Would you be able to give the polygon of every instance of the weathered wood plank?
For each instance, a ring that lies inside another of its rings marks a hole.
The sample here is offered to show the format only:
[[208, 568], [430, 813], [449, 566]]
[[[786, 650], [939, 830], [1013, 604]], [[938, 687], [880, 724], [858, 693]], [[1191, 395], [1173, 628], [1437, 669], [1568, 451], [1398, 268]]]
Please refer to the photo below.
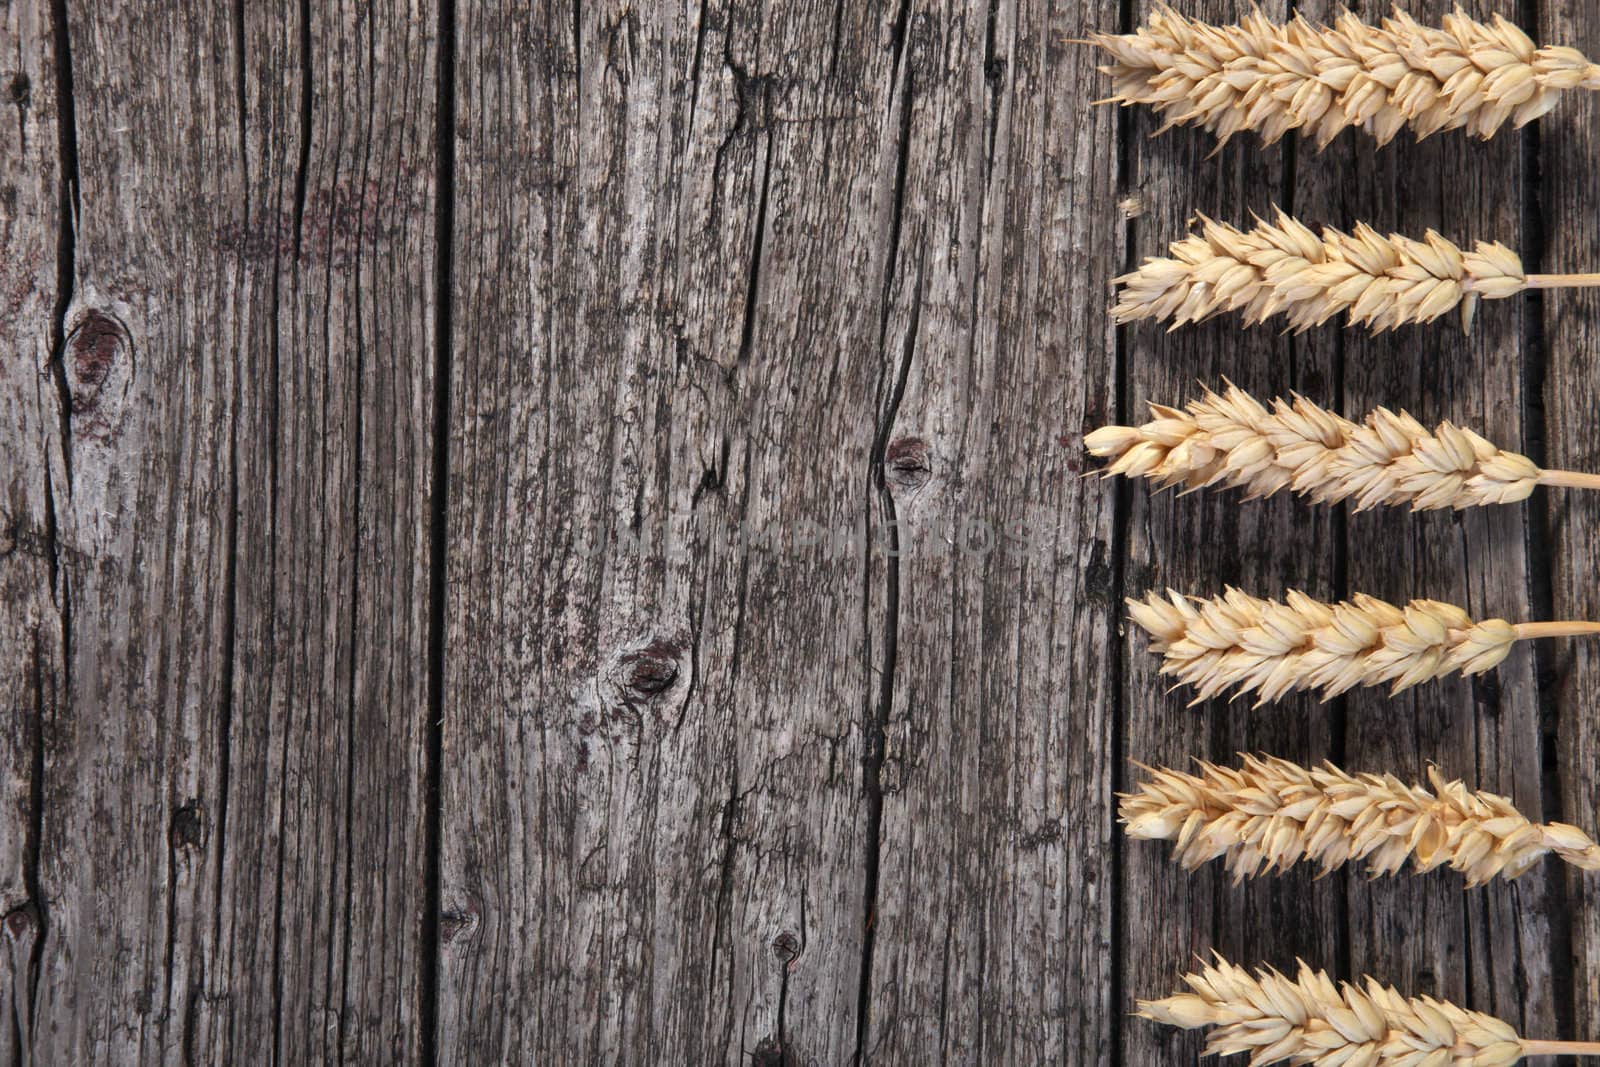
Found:
[[45, 915], [39, 884], [39, 795], [46, 732], [57, 729], [63, 677], [62, 619], [55, 597], [55, 537], [49, 468], [60, 461], [56, 441], [61, 415], [61, 399], [51, 365], [59, 238], [62, 216], [53, 48], [49, 4], [23, 2], [0, 8], [0, 287], [0, 454], [8, 458], [0, 466], [0, 1062], [23, 1063], [32, 1038], [37, 946]]
[[[1197, 955], [1217, 949], [1235, 960], [1291, 968], [1296, 957], [1335, 963], [1341, 951], [1340, 878], [1314, 881], [1310, 870], [1235, 886], [1218, 867], [1187, 875], [1173, 864], [1166, 846], [1118, 841], [1123, 856], [1121, 888], [1124, 1002], [1111, 1008], [1126, 1013], [1134, 998], [1166, 995]], [[1288, 587], [1325, 597], [1335, 589], [1336, 516], [1288, 497], [1244, 504], [1236, 493], [1152, 494], [1143, 485], [1124, 490], [1131, 502], [1124, 570], [1127, 595], [1165, 588], [1212, 596], [1231, 584], [1261, 595], [1278, 595]], [[1240, 136], [1212, 158], [1216, 140], [1202, 131], [1177, 130], [1148, 139], [1159, 124], [1149, 113], [1133, 112], [1130, 200], [1136, 257], [1158, 254], [1186, 232], [1193, 212], [1241, 223], [1288, 197], [1298, 176], [1292, 146], [1263, 147], [1254, 136]], [[1320, 760], [1332, 751], [1338, 710], [1303, 696], [1261, 711], [1219, 699], [1188, 709], [1191, 692], [1169, 692], [1142, 633], [1128, 627], [1123, 733], [1126, 759], [1182, 767], [1195, 757], [1233, 765], [1240, 751], [1265, 751], [1299, 760]], [[1336, 378], [1337, 346], [1326, 337], [1285, 338], [1269, 327], [1244, 332], [1237, 320], [1225, 319], [1167, 334], [1149, 323], [1125, 330], [1125, 418], [1142, 421], [1148, 402], [1177, 404], [1194, 396], [1201, 383], [1218, 389], [1224, 376], [1260, 397], [1320, 391]], [[1123, 1063], [1192, 1062], [1203, 1048], [1203, 1038], [1123, 1018]], [[1230, 22], [1241, 13], [1234, 4], [1203, 3], [1187, 12]], [[1140, 772], [1123, 765], [1119, 784]], [[1271, 3], [1265, 10], [1280, 18], [1284, 5]]]
[[207, 1046], [224, 1059], [269, 1046], [282, 1061], [415, 1060], [421, 1053], [424, 878], [424, 795], [434, 340], [436, 6], [416, 3], [309, 5], [309, 25], [271, 9], [247, 10], [243, 22], [243, 169], [248, 178], [248, 214], [237, 247], [249, 302], [240, 328], [248, 361], [241, 370], [238, 431], [238, 659], [245, 681], [233, 693], [226, 862], [219, 885], [218, 969], [230, 992]]
[[[1534, 308], [1543, 329], [1542, 398], [1547, 419], [1543, 455], [1534, 457], [1552, 468], [1600, 471], [1600, 333], [1600, 299], [1592, 289], [1548, 293]], [[1600, 189], [1594, 179], [1596, 158], [1600, 153], [1600, 104], [1588, 93], [1568, 95], [1558, 110], [1540, 121], [1538, 158], [1543, 178], [1542, 217], [1537, 218], [1544, 247], [1536, 269], [1548, 272], [1586, 272], [1600, 269]], [[1591, 829], [1600, 824], [1600, 721], [1594, 713], [1596, 687], [1600, 684], [1600, 648], [1588, 641], [1551, 645], [1542, 661], [1552, 692], [1546, 722], [1552, 776], [1549, 814]], [[1561, 870], [1552, 882], [1552, 951], [1558, 968], [1569, 967], [1570, 1002], [1560, 1003], [1573, 1039], [1600, 1037], [1600, 884], [1594, 875]], [[1553, 618], [1600, 619], [1600, 584], [1596, 580], [1600, 546], [1600, 498], [1593, 493], [1549, 491], [1545, 500], [1549, 531]], [[1546, 42], [1576, 47], [1592, 57], [1600, 54], [1600, 12], [1591, 5], [1560, 0], [1540, 4], [1539, 36]]]
[[1087, 107], [1099, 81], [1092, 52], [1063, 40], [1115, 22], [1115, 3], [1067, 6], [1007, 0], [984, 12], [953, 3], [913, 7], [900, 92], [907, 113], [904, 192], [885, 352], [900, 359], [904, 389], [883, 415], [876, 519], [898, 525], [898, 557], [891, 561], [896, 656], [886, 692], [883, 804], [866, 1053], [871, 1062], [1108, 1062], [1119, 1006], [1112, 1003], [1111, 785], [1117, 661], [1108, 654], [1113, 488], [1085, 479], [1077, 427], [1113, 412], [1116, 364], [1105, 294], [1121, 257], [1122, 219], [1116, 211], [1116, 113]]
[[[1466, 894], [1458, 877], [1446, 873], [1372, 881], [1349, 878], [1349, 974], [1377, 974], [1411, 992], [1436, 995], [1498, 1014], [1531, 1034], [1554, 1031], [1545, 872], [1536, 869], [1517, 881]], [[1489, 238], [1520, 246], [1525, 189], [1520, 135], [1510, 129], [1483, 144], [1454, 131], [1417, 144], [1406, 134], [1380, 150], [1367, 136], [1347, 135], [1322, 157], [1302, 160], [1308, 186], [1303, 201], [1316, 220], [1347, 228], [1362, 220], [1382, 231], [1420, 235], [1431, 226], [1460, 244]], [[1477, 787], [1511, 795], [1525, 811], [1541, 810], [1540, 712], [1532, 649], [1523, 645], [1490, 677], [1429, 683], [1394, 699], [1379, 689], [1350, 694], [1341, 757], [1348, 770], [1388, 770], [1410, 780], [1422, 780], [1430, 764]], [[1330, 401], [1354, 418], [1378, 406], [1406, 409], [1430, 426], [1449, 418], [1515, 450], [1524, 447], [1522, 380], [1525, 302], [1484, 304], [1468, 337], [1453, 318], [1368, 339], [1361, 331], [1345, 331], [1342, 383]], [[1414, 514], [1390, 508], [1349, 515], [1346, 525], [1346, 587], [1340, 593], [1365, 592], [1398, 603], [1420, 596], [1461, 605], [1477, 618], [1529, 619], [1533, 613], [1527, 542], [1533, 536], [1525, 506]], [[1454, 0], [1428, 0], [1407, 7], [1417, 19], [1435, 24], [1455, 7]], [[1333, 17], [1338, 4], [1300, 5], [1311, 16]], [[1469, 14], [1483, 18], [1502, 5], [1467, 3]]]
[[532, 1058], [723, 1062], [782, 1046], [804, 1061], [847, 1062], [856, 1050], [870, 807], [861, 771], [885, 665], [884, 577], [864, 541], [879, 406], [889, 403], [899, 356], [881, 348], [902, 117], [892, 90], [905, 29], [892, 12], [854, 4], [646, 6], [514, 4], [461, 11], [457, 261], [451, 455], [452, 507], [445, 733], [440, 1053], [450, 1063]]
[[183, 22], [148, 7], [107, 5], [67, 12], [73, 94], [59, 96], [67, 180], [74, 181], [75, 237], [63, 261], [71, 300], [64, 312], [59, 388], [70, 413], [50, 442], [64, 460], [50, 465], [66, 655], [60, 711], [46, 737], [39, 878], [44, 908], [31, 1052], [39, 1061], [146, 1063], [177, 1057], [202, 976], [203, 935], [192, 918], [214, 881], [216, 838], [201, 830], [201, 812], [215, 810], [218, 689], [227, 655], [217, 637], [226, 602], [227, 424], [233, 362], [199, 354], [227, 348], [227, 255], [214, 240], [229, 207], [204, 181], [233, 128], [217, 105], [232, 98], [225, 62], [227, 12], [217, 11]]
[[52, 470], [69, 645], [67, 702], [46, 742], [41, 879], [46, 911], [32, 1051], [41, 1062], [413, 1059], [419, 1048], [423, 758], [432, 349], [434, 14], [424, 7], [319, 6], [309, 27], [265, 10], [237, 26], [227, 5], [68, 5], [80, 197], [64, 363], [73, 417], [58, 441], [68, 460]]

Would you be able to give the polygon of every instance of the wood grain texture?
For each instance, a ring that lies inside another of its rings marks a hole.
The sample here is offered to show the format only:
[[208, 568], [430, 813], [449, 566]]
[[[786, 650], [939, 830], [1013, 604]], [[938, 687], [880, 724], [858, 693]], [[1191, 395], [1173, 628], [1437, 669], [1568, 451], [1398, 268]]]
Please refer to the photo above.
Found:
[[234, 441], [237, 507], [235, 681], [231, 697], [224, 865], [217, 884], [216, 975], [230, 994], [205, 1019], [200, 1045], [227, 1060], [270, 1046], [279, 1062], [409, 1061], [422, 1055], [425, 878], [426, 669], [433, 406], [437, 8], [418, 2], [310, 4], [295, 18], [246, 6], [240, 25], [243, 94], [235, 166], [245, 195], [230, 235], [239, 304], [240, 366]]
[[[1551, 292], [1535, 307], [1540, 338], [1543, 413], [1547, 424], [1542, 446], [1548, 466], [1600, 471], [1600, 381], [1596, 358], [1600, 356], [1600, 302], [1591, 290]], [[1600, 226], [1596, 222], [1600, 191], [1593, 162], [1600, 147], [1596, 132], [1600, 109], [1592, 95], [1573, 99], [1540, 124], [1536, 146], [1542, 181], [1537, 222], [1543, 244], [1540, 269], [1551, 272], [1590, 271], [1600, 260]], [[1600, 726], [1594, 714], [1594, 691], [1600, 683], [1600, 648], [1585, 641], [1548, 648], [1542, 663], [1551, 693], [1545, 717], [1550, 775], [1546, 803], [1564, 819], [1590, 825], [1600, 821], [1600, 799], [1594, 771], [1600, 758]], [[1600, 585], [1595, 579], [1600, 551], [1600, 496], [1550, 491], [1544, 501], [1548, 532], [1552, 617], [1600, 618]], [[1562, 872], [1551, 880], [1552, 897], [1565, 891], [1564, 907], [1552, 914], [1554, 961], [1568, 975], [1572, 1033], [1589, 1038], [1600, 1032], [1600, 889], [1593, 880]], [[1539, 27], [1542, 37], [1594, 53], [1600, 50], [1600, 13], [1588, 5], [1557, 0], [1541, 5]]]
[[62, 411], [53, 362], [58, 289], [57, 248], [63, 217], [63, 189], [59, 167], [54, 52], [48, 3], [13, 3], [0, 10], [0, 442], [0, 565], [0, 1062], [21, 1062], [32, 1043], [40, 938], [46, 920], [39, 878], [41, 772], [47, 730], [58, 729], [63, 693], [63, 621], [57, 597], [56, 537], [50, 468], [59, 461], [58, 437]]
[[[199, 46], [227, 42], [225, 15], [170, 32], [167, 18], [145, 22], [132, 6], [107, 5], [86, 20], [58, 12], [60, 157], [74, 219], [59, 248], [63, 302], [55, 357], [61, 403], [70, 414], [53, 428], [51, 479], [65, 657], [60, 676], [61, 706], [45, 732], [39, 870], [43, 917], [31, 1037], [35, 1056], [71, 1062], [161, 1062], [180, 1046], [202, 975], [203, 934], [192, 918], [214, 881], [216, 839], [197, 830], [217, 791], [217, 706], [226, 653], [215, 637], [226, 606], [227, 420], [232, 392], [232, 361], [198, 356], [229, 323], [227, 292], [213, 235], [226, 209], [218, 198], [201, 196], [219, 135], [226, 136], [216, 104], [229, 84], [210, 61], [191, 66]], [[130, 53], [167, 75], [157, 83], [134, 73]]]
[[868, 7], [801, 4], [755, 8], [514, 4], [463, 10], [456, 244], [456, 309], [452, 497], [480, 503], [451, 509], [444, 779], [440, 1056], [450, 1063], [535, 1058], [725, 1063], [778, 1047], [819, 1063], [847, 1062], [856, 1051], [871, 807], [862, 779], [884, 671], [892, 670], [882, 566], [866, 541], [882, 416], [896, 391], [901, 348], [884, 343], [893, 258], [907, 27]]
[[1114, 492], [1086, 479], [1077, 428], [1114, 410], [1115, 346], [1104, 299], [1118, 258], [1121, 221], [1113, 211], [1075, 211], [1071, 205], [1114, 201], [1116, 170], [1116, 113], [1079, 107], [1099, 82], [1092, 53], [1068, 42], [1116, 18], [1113, 4], [1061, 5], [1004, 2], [980, 16], [958, 4], [913, 6], [900, 92], [905, 121], [903, 193], [884, 349], [899, 356], [901, 387], [880, 418], [875, 519], [898, 528], [897, 555], [886, 561], [895, 656], [882, 681], [882, 809], [864, 1057], [873, 1062], [1100, 1062], [1112, 1055], [1112, 870], [1110, 853], [1115, 699], [1108, 607]]
[[[60, 636], [35, 622], [33, 699], [49, 716], [18, 737], [40, 737], [29, 813], [37, 825], [36, 948], [28, 983], [8, 981], [7, 1004], [27, 1004], [22, 1062], [239, 1062], [415, 1057], [420, 1046], [419, 918], [424, 895], [423, 812], [432, 322], [434, 73], [428, 54], [436, 16], [426, 8], [317, 7], [313, 25], [265, 13], [236, 23], [228, 5], [67, 4], [52, 30], [62, 61], [41, 83], [57, 88], [60, 153], [27, 176], [47, 188], [60, 166], [76, 225], [48, 245], [63, 275], [53, 390], [34, 400], [40, 425], [11, 500], [48, 492], [49, 518], [20, 517], [25, 530], [51, 524]], [[25, 15], [30, 57], [47, 56], [37, 10]], [[27, 652], [16, 629], [6, 630], [7, 670]], [[31, 552], [6, 565], [7, 583], [20, 581]], [[35, 227], [56, 218], [48, 203], [29, 206]], [[29, 433], [30, 422], [8, 420], [7, 435]]]

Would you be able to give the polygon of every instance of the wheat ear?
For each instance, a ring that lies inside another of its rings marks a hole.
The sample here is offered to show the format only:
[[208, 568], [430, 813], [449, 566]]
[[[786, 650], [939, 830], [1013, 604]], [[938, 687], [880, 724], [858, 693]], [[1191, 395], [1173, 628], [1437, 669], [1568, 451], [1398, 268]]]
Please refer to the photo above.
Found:
[[1475, 623], [1461, 608], [1431, 600], [1412, 600], [1403, 608], [1361, 593], [1337, 604], [1322, 603], [1293, 590], [1281, 601], [1256, 598], [1230, 586], [1222, 596], [1205, 599], [1168, 592], [1165, 597], [1152, 591], [1143, 600], [1127, 599], [1129, 618], [1150, 636], [1149, 650], [1164, 657], [1161, 673], [1197, 690], [1192, 705], [1224, 692], [1257, 694], [1256, 707], [1298, 690], [1318, 690], [1324, 700], [1358, 686], [1391, 685], [1391, 694], [1456, 671], [1472, 676], [1498, 665], [1518, 640], [1600, 633], [1600, 623], [1577, 621], [1513, 624], [1498, 618]]
[[1429, 786], [1407, 785], [1391, 774], [1350, 774], [1329, 763], [1309, 769], [1275, 757], [1246, 756], [1237, 770], [1197, 760], [1197, 774], [1141, 766], [1148, 776], [1133, 793], [1119, 794], [1121, 821], [1131, 839], [1175, 841], [1175, 858], [1189, 871], [1220, 857], [1237, 882], [1269, 872], [1281, 873], [1301, 860], [1317, 864], [1323, 875], [1347, 863], [1364, 862], [1371, 877], [1396, 874], [1409, 863], [1420, 873], [1446, 865], [1465, 876], [1469, 888], [1498, 876], [1516, 878], [1548, 853], [1584, 870], [1600, 870], [1600, 847], [1576, 826], [1534, 823], [1519, 813], [1507, 797], [1472, 791], [1429, 768]]
[[1163, 999], [1138, 1001], [1139, 1016], [1182, 1029], [1212, 1028], [1205, 1051], [1209, 1055], [1250, 1054], [1250, 1067], [1278, 1063], [1340, 1065], [1368, 1067], [1508, 1067], [1528, 1055], [1600, 1055], [1600, 1043], [1526, 1040], [1503, 1020], [1426, 996], [1409, 998], [1369, 977], [1360, 985], [1334, 982], [1325, 972], [1312, 970], [1303, 960], [1293, 980], [1269, 967], [1258, 967], [1254, 975], [1214, 953], [1215, 959], [1182, 978], [1187, 990]]
[[1274, 221], [1260, 220], [1247, 232], [1200, 215], [1201, 230], [1169, 245], [1170, 257], [1149, 257], [1134, 271], [1113, 279], [1120, 292], [1111, 313], [1118, 325], [1146, 319], [1170, 320], [1172, 328], [1228, 312], [1241, 312], [1248, 326], [1282, 314], [1297, 333], [1344, 313], [1348, 324], [1365, 326], [1374, 334], [1402, 325], [1430, 322], [1457, 308], [1468, 328], [1478, 300], [1508, 297], [1526, 289], [1600, 286], [1600, 274], [1526, 275], [1517, 255], [1503, 244], [1479, 242], [1470, 253], [1430, 230], [1419, 240], [1392, 233], [1388, 238], [1361, 222], [1351, 234], [1325, 227], [1320, 237], [1304, 224], [1275, 208]]
[[1084, 436], [1084, 445], [1093, 456], [1110, 461], [1102, 473], [1147, 478], [1161, 488], [1180, 486], [1187, 491], [1213, 487], [1243, 487], [1247, 500], [1267, 497], [1286, 489], [1320, 504], [1352, 500], [1358, 512], [1379, 505], [1409, 505], [1414, 511], [1509, 503], [1526, 499], [1538, 485], [1600, 488], [1600, 475], [1543, 470], [1523, 455], [1500, 449], [1473, 432], [1444, 421], [1431, 432], [1407, 413], [1378, 408], [1357, 425], [1299, 395], [1264, 405], [1229, 381], [1221, 395], [1209, 389], [1182, 410], [1151, 403], [1151, 420], [1139, 426], [1106, 426]]
[[1304, 130], [1321, 149], [1346, 128], [1362, 128], [1383, 145], [1408, 126], [1420, 139], [1440, 130], [1463, 128], [1479, 138], [1489, 138], [1509, 120], [1518, 128], [1553, 109], [1564, 90], [1600, 88], [1600, 68], [1571, 47], [1539, 47], [1521, 30], [1498, 15], [1490, 25], [1471, 20], [1459, 7], [1437, 28], [1422, 25], [1400, 11], [1373, 27], [1346, 11], [1329, 27], [1297, 17], [1285, 24], [1273, 24], [1256, 9], [1238, 25], [1214, 26], [1185, 17], [1162, 4], [1144, 27], [1129, 35], [1095, 34], [1088, 41], [1109, 53], [1113, 63], [1101, 69], [1113, 79], [1112, 103], [1150, 105], [1166, 119], [1161, 131], [1177, 125], [1201, 125], [1225, 142], [1236, 132], [1253, 129], [1270, 144], [1292, 130]]

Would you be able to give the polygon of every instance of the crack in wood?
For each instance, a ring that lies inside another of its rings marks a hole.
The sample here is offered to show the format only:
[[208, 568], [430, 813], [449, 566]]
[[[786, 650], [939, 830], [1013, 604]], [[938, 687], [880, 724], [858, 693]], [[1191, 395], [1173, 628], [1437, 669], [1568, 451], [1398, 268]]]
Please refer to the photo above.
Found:
[[426, 748], [424, 767], [424, 876], [423, 913], [419, 930], [421, 1058], [425, 1067], [437, 1063], [439, 1053], [439, 1005], [442, 944], [438, 927], [442, 901], [443, 768], [447, 606], [447, 552], [449, 541], [450, 463], [450, 398], [453, 370], [453, 320], [457, 113], [456, 92], [457, 18], [455, 0], [439, 0], [435, 162], [434, 259], [433, 385], [430, 430], [432, 441], [428, 551], [427, 720], [423, 732]]
[[293, 242], [291, 251], [297, 260], [301, 253], [305, 212], [307, 202], [313, 115], [313, 40], [311, 26], [312, 14], [310, 0], [299, 0], [298, 6], [300, 91], [297, 118], [299, 131], [298, 160], [295, 173], [292, 224]]
[[[65, 0], [50, 0], [50, 39], [54, 62], [59, 177], [55, 301], [50, 324], [50, 377], [54, 384], [58, 411], [58, 443], [66, 502], [58, 502], [48, 459], [44, 477], [45, 521], [50, 583], [60, 623], [60, 686], [53, 694], [52, 707], [72, 707], [72, 580], [62, 563], [62, 506], [70, 506], [73, 480], [72, 423], [73, 398], [65, 367], [66, 321], [73, 300], [76, 275], [76, 230], [78, 210], [78, 154], [69, 23]], [[33, 942], [28, 955], [26, 982], [29, 1022], [23, 1054], [26, 1060], [34, 1037], [32, 1022], [37, 1014], [44, 954], [52, 932], [50, 909], [42, 881], [47, 772], [45, 674], [36, 631], [32, 653], [35, 699], [29, 787], [28, 834], [24, 872], [33, 920]]]

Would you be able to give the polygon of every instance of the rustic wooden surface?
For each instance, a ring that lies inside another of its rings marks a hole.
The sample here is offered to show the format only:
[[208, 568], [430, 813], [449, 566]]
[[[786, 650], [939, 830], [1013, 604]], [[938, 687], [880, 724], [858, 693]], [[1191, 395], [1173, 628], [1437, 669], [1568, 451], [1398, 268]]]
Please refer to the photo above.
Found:
[[[1076, 37], [1142, 13], [1114, 0], [872, 3], [233, 3], [0, 0], [0, 1021], [0, 1062], [1193, 1062], [1203, 1042], [1128, 1017], [1133, 997], [1164, 993], [1197, 951], [1383, 977], [1499, 1014], [1539, 1036], [1600, 1037], [1600, 900], [1585, 876], [1551, 866], [1469, 895], [1450, 874], [1383, 881], [1295, 874], [1238, 888], [1116, 834], [1111, 792], [1130, 783], [1129, 764], [1258, 750], [1418, 775], [1432, 762], [1546, 817], [1596, 825], [1595, 645], [1521, 646], [1493, 677], [1256, 711], [1167, 693], [1119, 601], [1153, 586], [1441, 597], [1488, 616], [1598, 618], [1592, 494], [1540, 492], [1525, 506], [1421, 517], [1170, 494], [1084, 478], [1081, 432], [1227, 377], [1260, 394], [1298, 390], [1354, 415], [1380, 403], [1463, 422], [1552, 466], [1600, 470], [1594, 294], [1563, 292], [1484, 305], [1470, 339], [1444, 324], [1375, 340], [1331, 328], [1292, 338], [1223, 321], [1174, 333], [1109, 325], [1109, 278], [1181, 233], [1194, 210], [1236, 220], [1279, 203], [1309, 219], [1506, 240], [1538, 271], [1600, 264], [1597, 103], [1571, 98], [1535, 128], [1478, 145], [1452, 135], [1380, 150], [1349, 134], [1327, 151], [1154, 130], [1152, 116], [1088, 106], [1106, 87]], [[1599, 54], [1600, 14], [1576, 2], [1472, 3]], [[1231, 19], [1238, 5], [1195, 0], [1185, 10]]]
[[[1593, 290], [1547, 295], [1528, 324], [1536, 346], [1530, 383], [1542, 385], [1544, 455], [1551, 467], [1600, 464], [1600, 350], [1600, 339], [1592, 323], [1600, 308]], [[1600, 115], [1593, 98], [1579, 100], [1537, 131], [1532, 160], [1541, 168], [1534, 218], [1541, 244], [1542, 270], [1555, 272], [1600, 255], [1595, 169], [1587, 162], [1600, 147], [1595, 131]], [[1546, 779], [1546, 809], [1569, 819], [1588, 819], [1600, 806], [1600, 783], [1594, 771], [1600, 755], [1600, 724], [1593, 712], [1590, 681], [1600, 675], [1600, 648], [1580, 643], [1550, 649], [1541, 663]], [[1555, 903], [1566, 905], [1552, 911], [1551, 934], [1556, 943], [1557, 1012], [1570, 1011], [1574, 1032], [1600, 1033], [1600, 888], [1566, 872], [1554, 872], [1549, 883]], [[1600, 585], [1595, 581], [1600, 502], [1580, 493], [1552, 496], [1540, 519], [1548, 551], [1545, 583], [1554, 613], [1600, 613]], [[1570, 32], [1577, 47], [1600, 47], [1600, 12], [1586, 4], [1564, 1], [1540, 6], [1540, 32]]]

